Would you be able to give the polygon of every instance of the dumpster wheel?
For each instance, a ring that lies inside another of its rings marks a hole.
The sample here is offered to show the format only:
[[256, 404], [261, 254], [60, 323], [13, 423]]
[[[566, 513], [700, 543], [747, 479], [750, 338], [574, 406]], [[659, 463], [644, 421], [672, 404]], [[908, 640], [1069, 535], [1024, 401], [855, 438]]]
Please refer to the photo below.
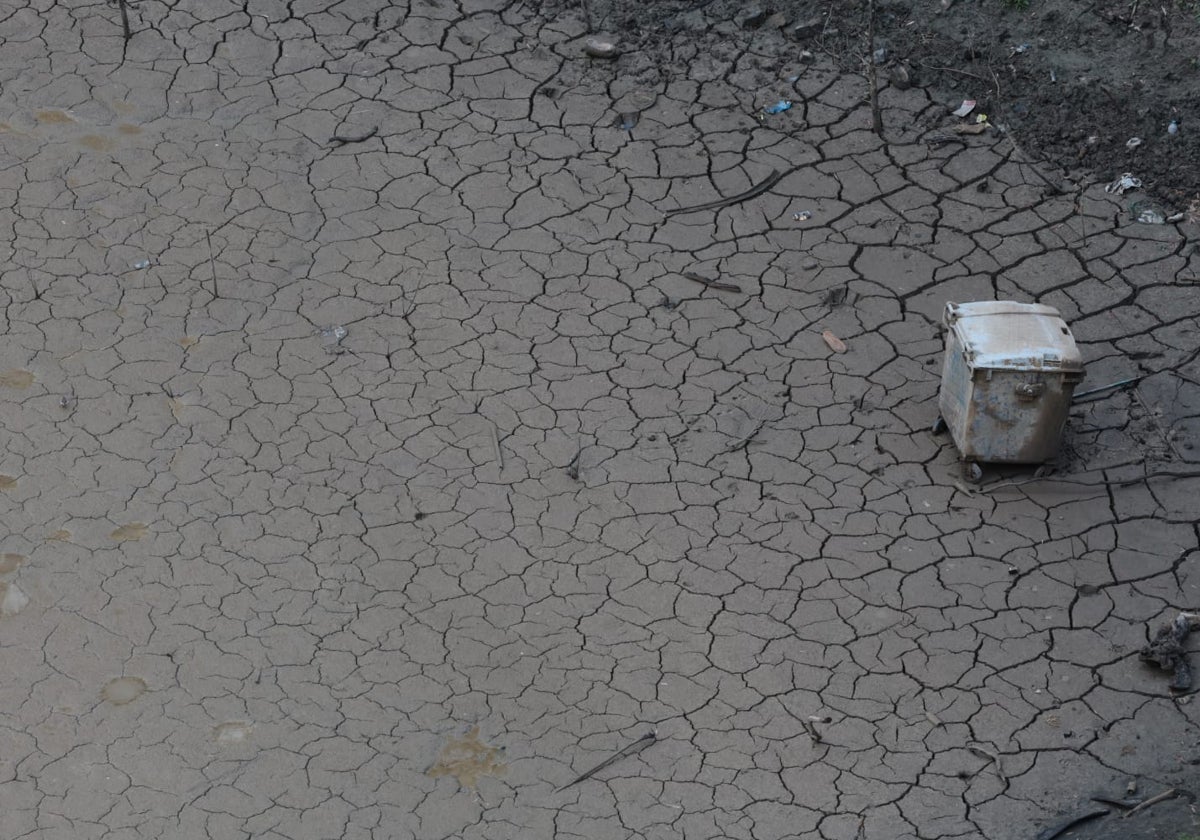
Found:
[[984, 476], [984, 471], [980, 464], [972, 461], [962, 463], [962, 475], [965, 480], [971, 483], [976, 484], [980, 483]]

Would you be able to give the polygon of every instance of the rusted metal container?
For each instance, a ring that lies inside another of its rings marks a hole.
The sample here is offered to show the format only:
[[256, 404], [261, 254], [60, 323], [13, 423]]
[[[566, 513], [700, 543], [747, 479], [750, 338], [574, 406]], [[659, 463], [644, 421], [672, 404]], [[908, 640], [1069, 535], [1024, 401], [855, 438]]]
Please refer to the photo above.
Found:
[[1056, 309], [1048, 306], [1007, 301], [987, 301], [957, 304], [948, 302], [945, 310], [946, 348], [939, 398], [940, 414], [965, 462], [1043, 463], [1056, 457], [1075, 388], [1085, 375], [1081, 356], [1069, 328]]

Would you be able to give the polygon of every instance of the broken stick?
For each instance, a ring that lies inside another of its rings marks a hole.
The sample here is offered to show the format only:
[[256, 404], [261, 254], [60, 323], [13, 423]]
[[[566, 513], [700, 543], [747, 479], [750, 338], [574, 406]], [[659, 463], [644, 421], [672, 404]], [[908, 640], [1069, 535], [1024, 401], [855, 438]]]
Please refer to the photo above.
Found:
[[330, 140], [330, 144], [340, 146], [348, 144], [364, 142], [372, 138], [378, 134], [379, 130], [379, 126], [375, 126], [364, 134], [355, 136], [333, 135]]
[[754, 198], [767, 192], [783, 177], [783, 173], [774, 169], [769, 176], [761, 182], [746, 191], [724, 199], [720, 199], [703, 204], [663, 211], [667, 216], [713, 209], [718, 209], [737, 204]]
[[634, 742], [621, 749], [605, 760], [578, 776], [573, 780], [557, 789], [556, 792], [560, 792], [585, 780], [619, 760], [642, 750], [658, 739], [653, 729]]
[[994, 765], [998, 776], [1007, 783], [1007, 778], [1003, 770], [1000, 760], [999, 755], [980, 746], [976, 745], [968, 745], [966, 749], [983, 757], [990, 759]]
[[1132, 808], [1122, 815], [1122, 818], [1128, 818], [1134, 814], [1153, 805], [1172, 798], [1176, 796], [1178, 792], [1177, 789], [1170, 789], [1152, 797], [1147, 799]]
[[703, 276], [694, 272], [684, 272], [683, 276], [687, 279], [717, 290], [723, 291], [738, 292], [742, 291], [740, 287], [734, 284], [714, 280]]

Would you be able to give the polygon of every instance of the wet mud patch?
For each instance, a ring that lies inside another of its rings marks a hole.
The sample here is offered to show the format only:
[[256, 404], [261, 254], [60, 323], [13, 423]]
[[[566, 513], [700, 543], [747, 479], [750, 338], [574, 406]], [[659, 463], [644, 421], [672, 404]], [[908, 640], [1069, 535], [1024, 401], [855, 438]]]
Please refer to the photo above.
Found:
[[118, 542], [131, 541], [136, 541], [141, 539], [148, 533], [148, 527], [144, 523], [134, 522], [120, 526], [109, 535], [112, 539]]
[[444, 745], [436, 762], [427, 770], [427, 775], [435, 779], [447, 776], [455, 778], [461, 788], [474, 789], [480, 778], [487, 776], [498, 777], [507, 773], [507, 764], [501, 760], [503, 756], [503, 748], [489, 745], [480, 740], [480, 730], [477, 726], [472, 728], [463, 736], [451, 739]]
[[22, 390], [29, 388], [35, 380], [34, 374], [28, 370], [18, 369], [10, 369], [0, 373], [0, 387]]
[[101, 694], [104, 700], [114, 705], [125, 705], [131, 703], [143, 694], [147, 687], [145, 681], [137, 677], [126, 676], [110, 680], [103, 688]]
[[243, 743], [248, 740], [253, 730], [253, 724], [247, 721], [229, 721], [218, 724], [213, 730], [213, 738], [218, 744], [229, 746]]

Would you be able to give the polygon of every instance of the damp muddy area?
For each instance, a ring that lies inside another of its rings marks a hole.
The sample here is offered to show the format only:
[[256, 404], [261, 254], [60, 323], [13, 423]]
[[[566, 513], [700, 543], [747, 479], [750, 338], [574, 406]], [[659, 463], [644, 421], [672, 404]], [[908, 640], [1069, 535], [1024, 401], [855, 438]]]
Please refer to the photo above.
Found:
[[[1200, 183], [1200, 4], [1194, 0], [1160, 2], [1047, 0], [925, 0], [921, 2], [766, 0], [759, 2], [659, 2], [638, 6], [617, 0], [592, 0], [586, 11], [596, 29], [616, 33], [637, 56], [629, 64], [647, 82], [673, 77], [711, 58], [747, 51], [757, 56], [764, 90], [808, 53], [830, 56], [848, 72], [863, 73], [869, 53], [876, 64], [880, 88], [922, 86], [953, 107], [965, 100], [1017, 143], [1024, 154], [1048, 164], [1063, 177], [1063, 190], [1098, 181], [1110, 182], [1127, 171], [1142, 181], [1145, 192], [1165, 203], [1171, 212], [1196, 211]], [[874, 10], [874, 51], [868, 47], [872, 6]]]

